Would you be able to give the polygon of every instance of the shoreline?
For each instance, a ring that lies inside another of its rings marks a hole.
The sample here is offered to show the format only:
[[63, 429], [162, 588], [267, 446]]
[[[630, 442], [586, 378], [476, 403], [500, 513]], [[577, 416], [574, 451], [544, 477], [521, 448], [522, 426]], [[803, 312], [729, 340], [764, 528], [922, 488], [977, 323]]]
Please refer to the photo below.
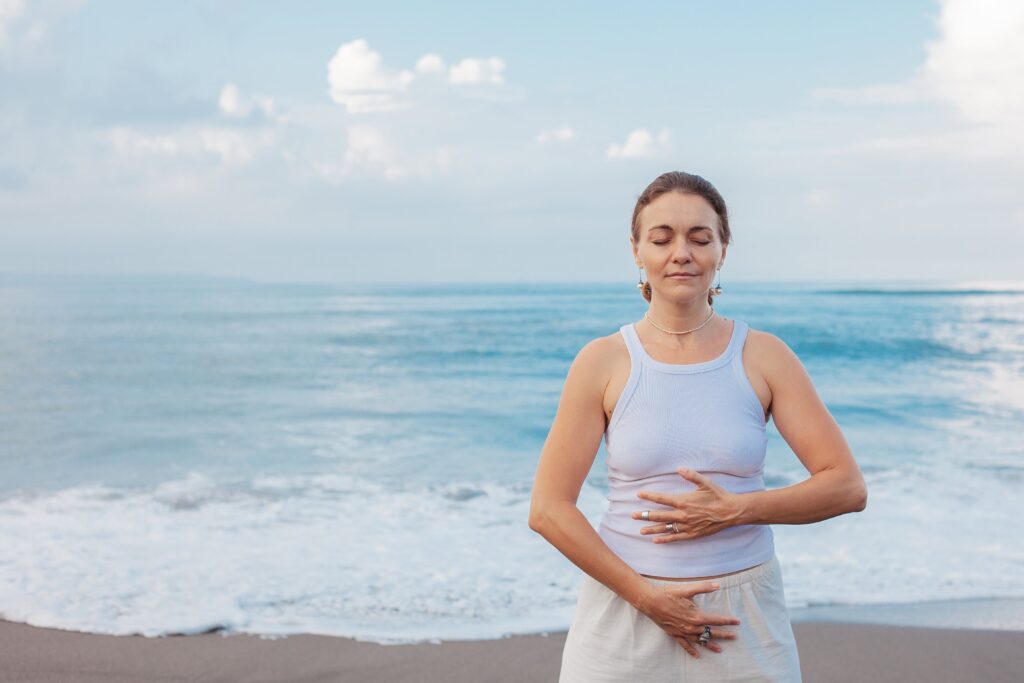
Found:
[[[214, 633], [157, 637], [99, 635], [41, 627], [0, 620], [0, 677], [4, 682], [97, 683], [115, 680], [178, 681], [246, 681], [250, 683], [325, 680], [370, 683], [427, 681], [441, 683], [557, 681], [566, 631], [512, 636], [489, 640], [458, 640], [386, 645], [344, 637], [307, 634], [268, 637], [259, 635]], [[915, 681], [946, 682], [980, 680], [995, 683], [1018, 681], [1024, 666], [1024, 630], [957, 629], [809, 620], [792, 618], [805, 682]]]

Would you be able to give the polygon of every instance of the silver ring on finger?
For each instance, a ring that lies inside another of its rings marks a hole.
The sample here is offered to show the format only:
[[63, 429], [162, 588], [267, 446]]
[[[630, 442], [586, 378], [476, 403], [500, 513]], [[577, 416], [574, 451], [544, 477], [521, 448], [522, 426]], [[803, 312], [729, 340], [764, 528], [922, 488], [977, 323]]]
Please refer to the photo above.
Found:
[[698, 638], [698, 642], [702, 645], [706, 645], [706, 643], [712, 638], [711, 629], [710, 625], [705, 625], [703, 631]]
[[650, 511], [648, 510], [643, 510], [641, 514], [641, 519], [645, 521], [649, 521], [649, 515]]
[[667, 523], [666, 526], [665, 530], [666, 532], [671, 531], [674, 533], [678, 533], [678, 530], [675, 522], [671, 522], [673, 523]]

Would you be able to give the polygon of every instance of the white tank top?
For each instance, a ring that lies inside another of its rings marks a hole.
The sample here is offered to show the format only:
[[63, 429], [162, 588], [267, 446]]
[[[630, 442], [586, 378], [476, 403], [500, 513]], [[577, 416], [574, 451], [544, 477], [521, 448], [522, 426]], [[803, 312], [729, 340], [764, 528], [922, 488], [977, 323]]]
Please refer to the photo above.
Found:
[[735, 319], [729, 345], [721, 357], [695, 364], [675, 364], [658, 361], [646, 354], [632, 322], [620, 328], [631, 358], [630, 374], [605, 431], [609, 483], [608, 506], [597, 531], [609, 548], [639, 573], [677, 578], [717, 575], [745, 569], [771, 559], [775, 552], [772, 527], [762, 524], [734, 526], [708, 536], [661, 544], [652, 543], [655, 535], [640, 535], [640, 529], [656, 523], [632, 518], [631, 513], [642, 510], [670, 510], [674, 508], [637, 497], [639, 491], [682, 493], [698, 489], [678, 473], [679, 466], [696, 470], [731, 492], [744, 493], [765, 489], [763, 472], [767, 443], [765, 412], [743, 369], [742, 351], [749, 325]]

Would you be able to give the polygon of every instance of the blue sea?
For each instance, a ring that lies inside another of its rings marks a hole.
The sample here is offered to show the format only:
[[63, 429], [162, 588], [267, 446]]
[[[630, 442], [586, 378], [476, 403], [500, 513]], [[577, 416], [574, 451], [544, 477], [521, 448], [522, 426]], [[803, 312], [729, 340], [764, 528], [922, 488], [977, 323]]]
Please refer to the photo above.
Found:
[[[7, 274], [0, 284], [0, 618], [34, 625], [109, 634], [250, 633], [274, 636], [305, 631], [385, 642], [478, 638], [566, 629], [572, 617], [581, 571], [527, 525], [532, 478], [570, 362], [585, 343], [642, 317], [647, 306], [633, 284], [506, 284], [398, 285], [288, 284], [196, 277], [62, 277]], [[846, 436], [869, 484], [868, 509], [815, 524], [773, 526], [790, 608], [929, 603], [1024, 596], [1024, 283], [862, 283], [730, 284], [715, 304], [718, 312], [779, 336], [797, 353]], [[770, 422], [766, 485], [773, 489], [803, 481], [807, 473]], [[606, 506], [603, 444], [579, 499], [579, 506], [595, 526]]]

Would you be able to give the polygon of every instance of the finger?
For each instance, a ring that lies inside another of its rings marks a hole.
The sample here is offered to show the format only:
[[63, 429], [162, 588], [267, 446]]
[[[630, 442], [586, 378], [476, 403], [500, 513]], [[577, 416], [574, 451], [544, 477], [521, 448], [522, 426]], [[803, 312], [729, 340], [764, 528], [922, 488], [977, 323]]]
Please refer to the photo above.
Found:
[[706, 613], [702, 613], [698, 617], [701, 623], [709, 625], [738, 625], [742, 622], [737, 618], [724, 615]]
[[716, 484], [707, 477], [694, 470], [683, 468], [679, 468], [678, 471], [681, 476], [690, 481], [698, 485], [699, 487], [713, 490], [718, 488], [718, 485]]
[[657, 543], [668, 543], [695, 537], [692, 533], [684, 531], [676, 533], [667, 533], [663, 532], [660, 535], [653, 537], [652, 542]]
[[717, 644], [712, 641], [710, 641], [704, 645], [704, 647], [718, 653], [722, 652], [721, 646]]
[[646, 520], [642, 516], [642, 512], [632, 512], [631, 517], [636, 520], [658, 522], [666, 522], [679, 521], [674, 510], [648, 510], [648, 516]]
[[738, 634], [734, 632], [721, 629], [711, 629], [711, 638], [715, 639], [726, 640], [724, 639], [735, 640], [738, 636]]
[[[641, 528], [641, 533], [651, 534], [654, 533], [666, 534], [681, 533], [685, 532], [680, 531], [681, 523], [678, 519], [674, 520], [669, 519], [664, 522], [657, 524]], [[672, 531], [672, 525], [675, 524], [677, 531]]]
[[679, 467], [677, 471], [684, 478], [699, 485], [707, 484], [708, 480], [705, 476], [691, 469]]
[[656, 492], [639, 491], [636, 495], [640, 498], [665, 505], [674, 507], [672, 501], [673, 496], [669, 494], [665, 494]]
[[679, 587], [671, 587], [669, 591], [690, 597], [700, 593], [708, 593], [720, 589], [720, 582], [710, 581], [706, 581], [698, 582]]
[[692, 643], [687, 639], [683, 637], [676, 636], [675, 638], [689, 654], [696, 658], [700, 657], [699, 653]]

